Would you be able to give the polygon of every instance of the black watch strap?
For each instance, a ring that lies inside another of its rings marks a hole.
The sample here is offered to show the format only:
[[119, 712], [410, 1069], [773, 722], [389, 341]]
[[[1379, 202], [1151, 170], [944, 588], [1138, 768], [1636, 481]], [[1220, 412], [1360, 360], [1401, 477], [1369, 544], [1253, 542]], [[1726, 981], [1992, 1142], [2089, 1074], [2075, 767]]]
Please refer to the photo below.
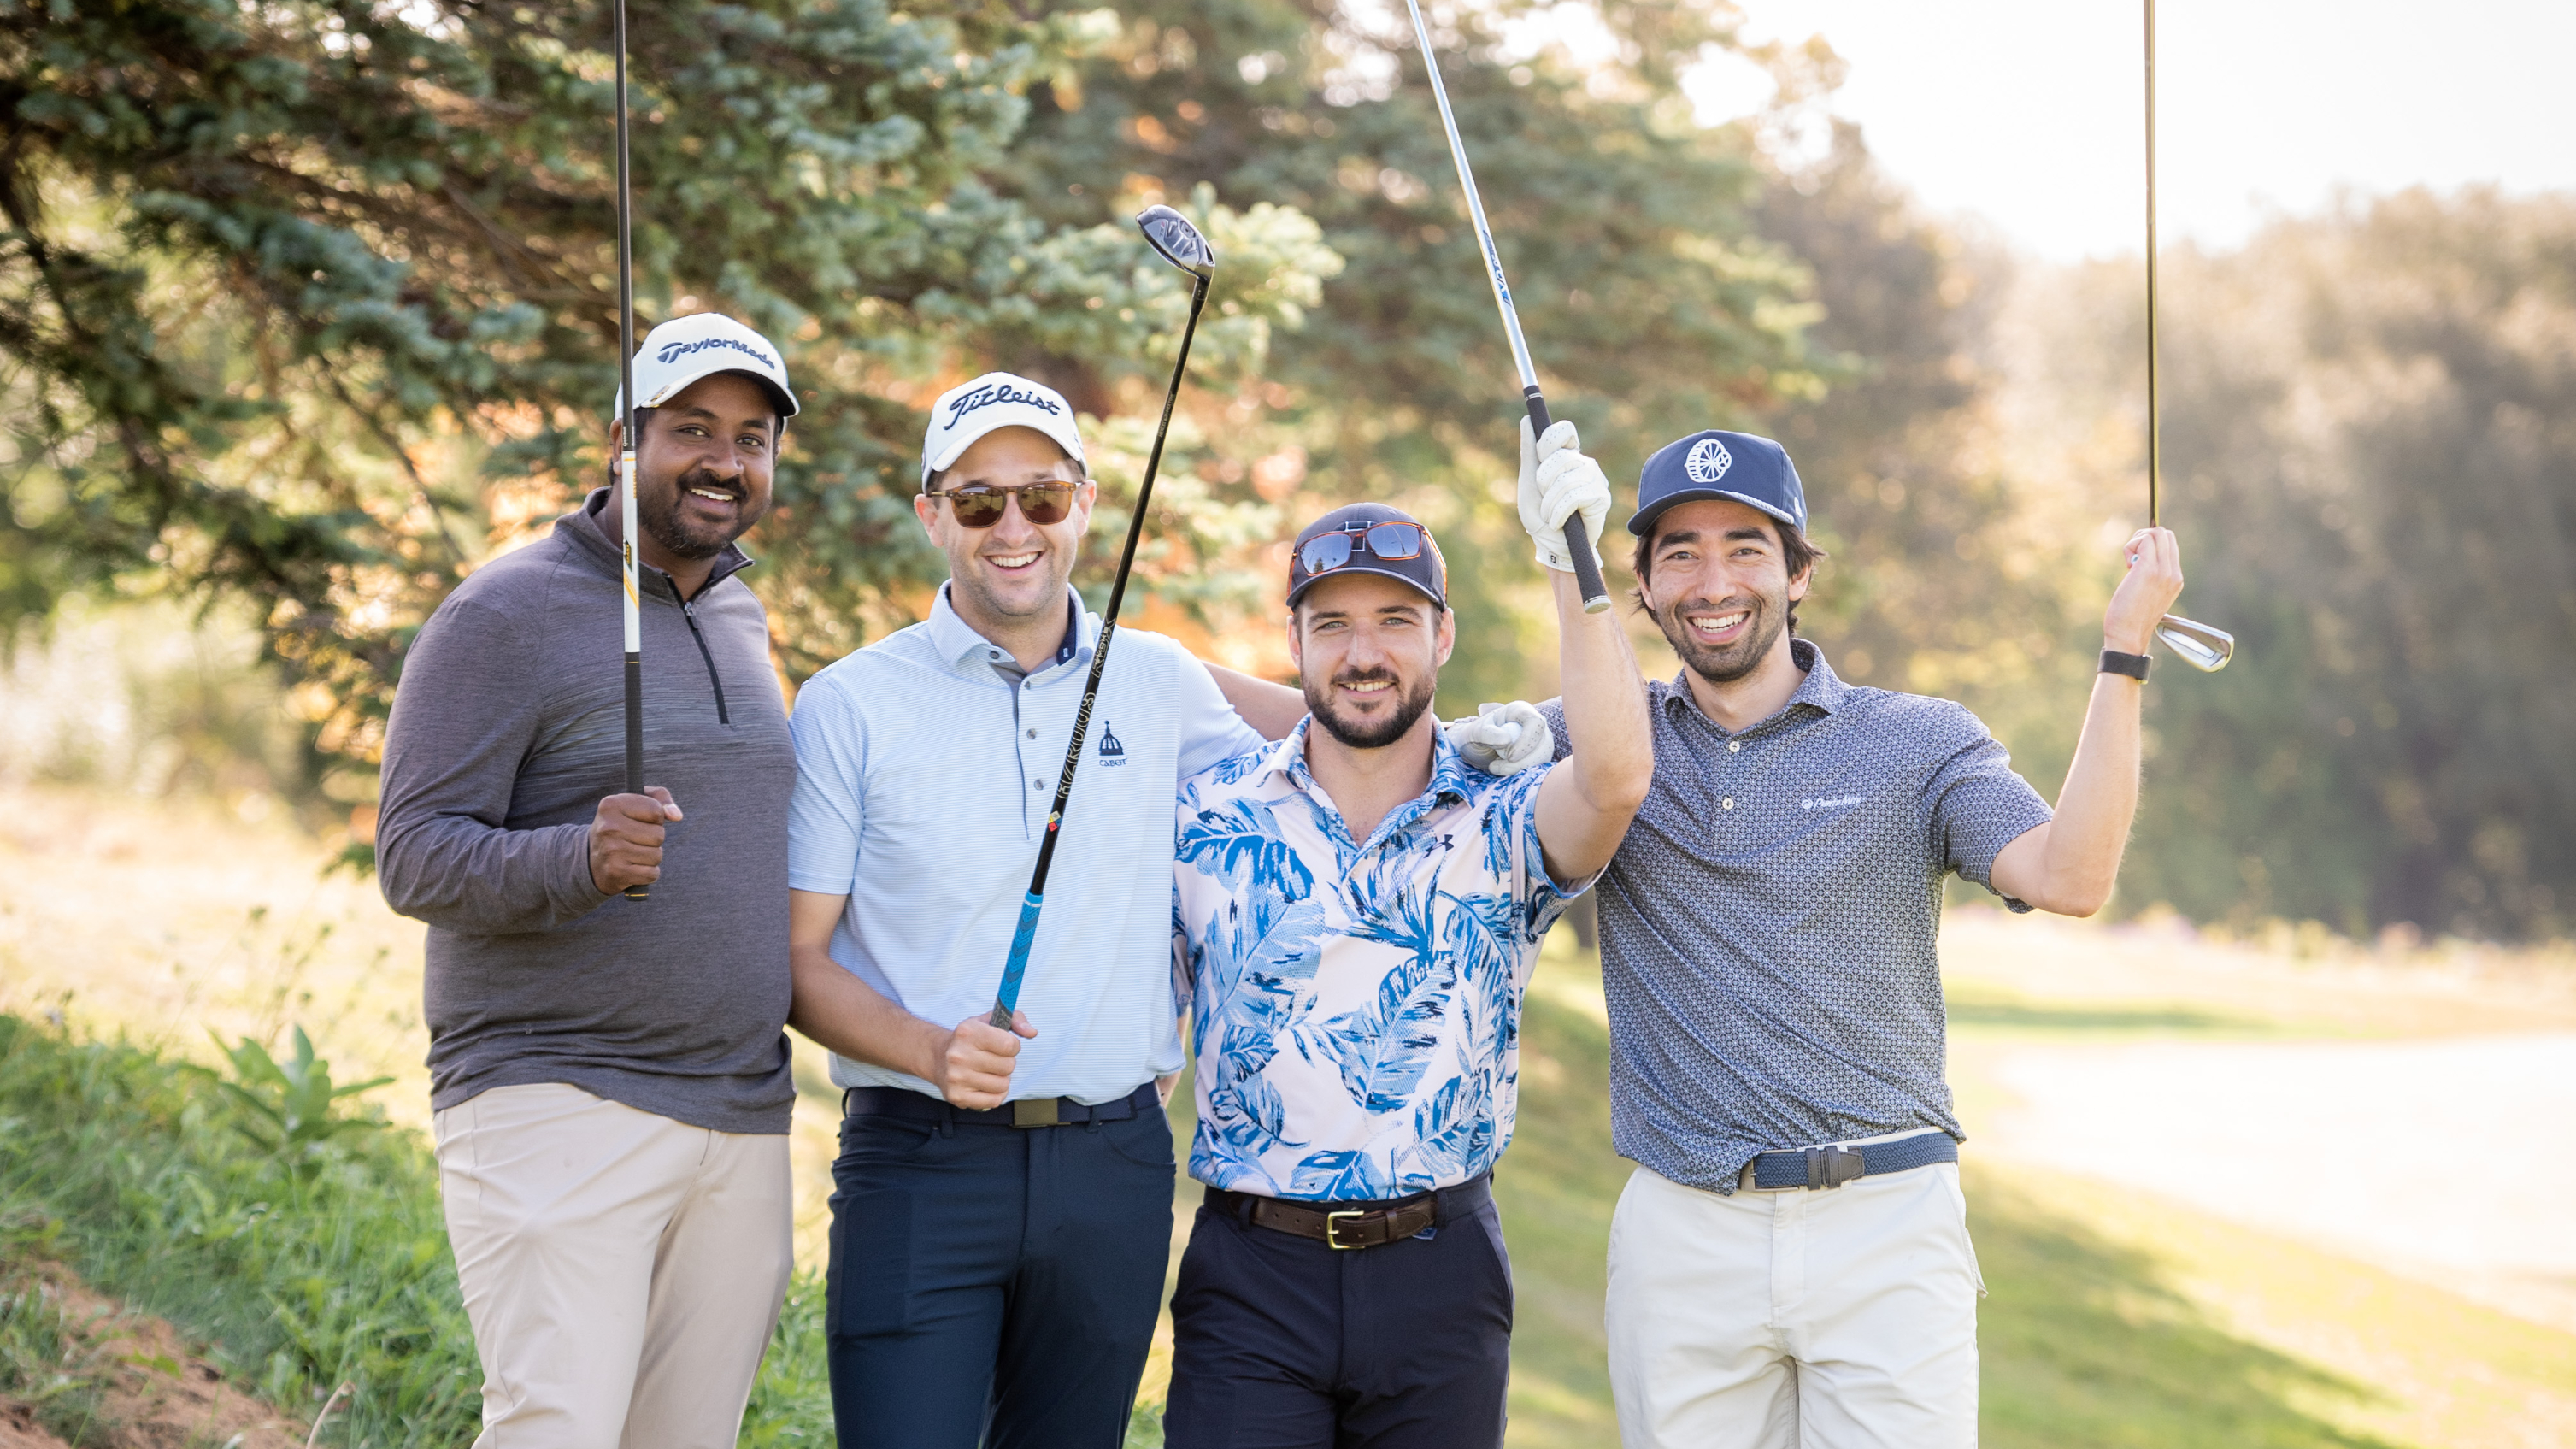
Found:
[[2144, 682], [2148, 677], [2152, 662], [2149, 655], [2127, 653], [2106, 648], [2100, 655], [2100, 672], [2123, 675]]

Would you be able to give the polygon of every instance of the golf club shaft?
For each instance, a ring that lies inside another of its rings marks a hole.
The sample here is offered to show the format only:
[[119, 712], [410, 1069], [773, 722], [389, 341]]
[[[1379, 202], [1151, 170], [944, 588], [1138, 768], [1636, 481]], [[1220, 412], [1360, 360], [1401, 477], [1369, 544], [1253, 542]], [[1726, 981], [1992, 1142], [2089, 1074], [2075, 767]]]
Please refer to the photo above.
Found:
[[[2145, 165], [2145, 250], [2147, 379], [2148, 527], [2160, 527], [2161, 467], [2159, 384], [2160, 372], [2158, 273], [2156, 58], [2155, 0], [2143, 0], [2144, 17]], [[2154, 636], [2185, 661], [2207, 672], [2224, 668], [2231, 658], [2234, 640], [2227, 632], [2173, 615], [2164, 615]]]
[[[642, 411], [634, 394], [632, 360], [635, 349], [634, 331], [625, 0], [613, 0], [615, 66], [615, 174], [616, 186], [620, 396], [625, 412], [618, 463], [622, 498], [625, 793], [640, 794], [645, 791], [639, 571], [638, 558], [637, 452]], [[623, 892], [630, 900], [646, 900], [650, 888], [638, 883]]]
[[[1407, 1], [1418, 44], [1487, 271], [1487, 275], [1505, 331], [1535, 438], [1545, 433], [1551, 421], [1525, 341], [1495, 241], [1454, 116], [1418, 0]], [[1566, 520], [1564, 540], [1587, 612], [1607, 610], [1610, 602], [1592, 542], [1579, 514]]]
[[2159, 400], [2157, 156], [2155, 0], [2143, 0], [2145, 37], [2145, 257], [2147, 377], [2148, 522], [2151, 528], [2160, 526], [2160, 419]]
[[1206, 275], [1195, 277], [1188, 316], [1149, 458], [1142, 479], [1089, 672], [1028, 889], [1020, 911], [990, 1023], [1001, 1030], [1010, 1031], [1042, 909], [1046, 885], [1095, 703], [1110, 653], [1125, 588], [1128, 582], [1195, 331], [1210, 286]]

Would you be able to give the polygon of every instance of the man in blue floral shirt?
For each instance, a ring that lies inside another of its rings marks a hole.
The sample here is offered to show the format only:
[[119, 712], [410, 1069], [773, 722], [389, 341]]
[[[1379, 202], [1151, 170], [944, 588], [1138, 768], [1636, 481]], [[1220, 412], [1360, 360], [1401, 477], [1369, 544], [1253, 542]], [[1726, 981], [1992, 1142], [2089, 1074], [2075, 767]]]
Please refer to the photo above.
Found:
[[1568, 759], [1501, 780], [1465, 768], [1428, 710], [1455, 632], [1437, 547], [1423, 526], [1389, 506], [1362, 503], [1331, 512], [1300, 533], [1291, 563], [1288, 632], [1309, 712], [1287, 739], [1228, 759], [1183, 784], [1176, 864], [1176, 961], [1195, 1014], [1198, 1124], [1190, 1172], [1208, 1185], [1173, 1300], [1176, 1340], [1165, 1440], [1176, 1449], [1235, 1443], [1254, 1425], [1264, 1446], [1500, 1445], [1513, 1300], [1488, 1179], [1514, 1128], [1519, 1002], [1545, 930], [1613, 855], [1652, 777], [1652, 746], [1635, 663], [1614, 614], [1585, 614], [1562, 547], [1564, 522], [1579, 514], [1597, 539], [1610, 493], [1567, 423], [1523, 444], [1522, 513], [1552, 574], [1560, 619]]

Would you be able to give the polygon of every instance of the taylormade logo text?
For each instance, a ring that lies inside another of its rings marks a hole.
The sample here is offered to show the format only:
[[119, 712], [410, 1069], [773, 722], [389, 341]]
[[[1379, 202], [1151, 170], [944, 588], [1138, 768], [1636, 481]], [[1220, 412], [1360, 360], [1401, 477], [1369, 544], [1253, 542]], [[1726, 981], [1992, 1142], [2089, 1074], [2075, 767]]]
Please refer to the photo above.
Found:
[[657, 353], [657, 360], [666, 365], [684, 357], [709, 348], [726, 348], [741, 352], [760, 363], [763, 367], [774, 371], [779, 368], [775, 359], [748, 344], [734, 338], [718, 336], [686, 342], [675, 342], [664, 345]]
[[1802, 811], [1840, 808], [1860, 803], [1865, 798], [1857, 793], [1840, 797], [1817, 799], [1803, 799], [1798, 803]]
[[988, 406], [1009, 403], [1019, 403], [1036, 408], [1053, 417], [1064, 411], [1059, 403], [1042, 393], [1020, 389], [1005, 383], [979, 387], [961, 396], [951, 404], [943, 426], [954, 427], [965, 414]]

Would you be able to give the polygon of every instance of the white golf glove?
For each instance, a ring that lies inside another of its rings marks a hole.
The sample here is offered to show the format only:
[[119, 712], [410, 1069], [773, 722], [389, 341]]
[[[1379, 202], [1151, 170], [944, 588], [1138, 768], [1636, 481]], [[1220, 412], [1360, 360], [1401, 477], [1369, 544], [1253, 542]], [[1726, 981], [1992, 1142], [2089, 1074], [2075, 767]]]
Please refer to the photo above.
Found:
[[1507, 704], [1483, 703], [1477, 716], [1451, 721], [1443, 727], [1447, 740], [1471, 766], [1500, 778], [1548, 761], [1554, 754], [1555, 736], [1537, 707], [1523, 700]]
[[1564, 531], [1567, 520], [1580, 512], [1597, 555], [1612, 494], [1599, 464], [1580, 451], [1576, 428], [1572, 420], [1556, 420], [1541, 437], [1534, 440], [1527, 416], [1520, 419], [1521, 451], [1518, 498], [1520, 516], [1535, 545], [1537, 560], [1549, 570], [1573, 573], [1573, 561], [1565, 546]]

